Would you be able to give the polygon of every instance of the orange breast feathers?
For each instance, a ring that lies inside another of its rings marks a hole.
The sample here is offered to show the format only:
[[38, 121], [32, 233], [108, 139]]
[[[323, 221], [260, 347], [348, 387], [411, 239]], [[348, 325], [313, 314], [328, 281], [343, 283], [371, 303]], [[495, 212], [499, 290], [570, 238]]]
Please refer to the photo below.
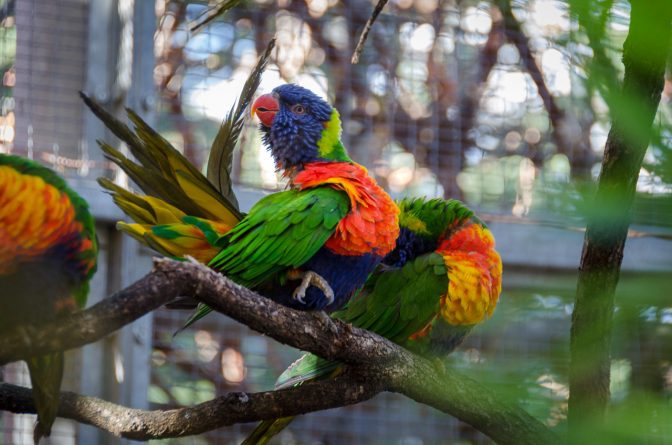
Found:
[[82, 226], [75, 218], [75, 212], [67, 195], [62, 193], [39, 177], [21, 174], [9, 166], [0, 166], [0, 274], [11, 273], [20, 262], [28, 261], [43, 254], [60, 240], [75, 232], [81, 232]]
[[399, 209], [386, 192], [367, 174], [367, 170], [359, 165], [346, 162], [317, 162], [306, 164], [304, 169], [294, 177], [293, 184], [302, 190], [327, 184], [336, 189], [346, 192], [350, 200], [351, 206], [350, 212], [340, 221], [335, 232], [325, 244], [330, 250], [339, 255], [360, 255], [369, 253], [384, 256], [393, 250], [399, 233], [398, 221]]
[[444, 258], [444, 262], [448, 271], [449, 285], [448, 292], [441, 300], [441, 315], [449, 324], [458, 325], [469, 325], [479, 323], [493, 312], [501, 292], [502, 263], [499, 254], [496, 252], [494, 238], [488, 229], [474, 223], [462, 228], [441, 243], [437, 250]]

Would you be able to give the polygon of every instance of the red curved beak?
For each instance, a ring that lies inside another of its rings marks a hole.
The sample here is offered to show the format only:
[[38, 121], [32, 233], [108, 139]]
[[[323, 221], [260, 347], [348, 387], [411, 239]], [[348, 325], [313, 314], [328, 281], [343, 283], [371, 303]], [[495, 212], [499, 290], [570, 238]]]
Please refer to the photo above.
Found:
[[252, 104], [251, 111], [254, 116], [255, 113], [263, 125], [267, 127], [271, 127], [272, 123], [279, 108], [279, 102], [270, 94], [265, 94], [256, 99], [256, 101]]

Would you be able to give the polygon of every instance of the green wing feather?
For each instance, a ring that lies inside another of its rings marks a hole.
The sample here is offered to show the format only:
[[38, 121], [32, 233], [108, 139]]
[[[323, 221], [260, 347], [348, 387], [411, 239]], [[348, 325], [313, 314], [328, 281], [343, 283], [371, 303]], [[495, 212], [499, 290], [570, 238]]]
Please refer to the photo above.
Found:
[[[246, 217], [229, 232], [215, 243], [223, 248], [208, 265], [244, 287], [252, 288], [268, 283], [279, 284], [283, 277], [278, 274], [301, 266], [316, 254], [334, 232], [339, 222], [350, 210], [350, 201], [345, 193], [328, 187], [318, 187], [308, 190], [300, 191], [292, 190], [268, 195], [255, 204]], [[199, 304], [196, 310], [185, 323], [182, 330], [191, 325], [212, 311], [210, 307], [204, 304]]]
[[472, 210], [458, 200], [452, 199], [446, 200], [437, 198], [433, 199], [419, 198], [406, 198], [398, 203], [400, 210], [399, 222], [400, 226], [406, 228], [419, 235], [436, 240], [450, 235], [446, 232], [456, 228], [465, 222], [469, 221], [484, 225], [482, 221], [475, 216]]
[[392, 341], [403, 345], [407, 338], [426, 326], [438, 312], [441, 295], [445, 294], [448, 284], [447, 273], [441, 255], [434, 253], [429, 253], [419, 257], [398, 269], [390, 269], [376, 272], [370, 277], [362, 291], [356, 296], [341, 310], [335, 313], [334, 317], [359, 327], [376, 333]]
[[230, 278], [246, 287], [255, 287], [267, 281], [276, 273], [293, 268], [298, 268], [316, 254], [334, 232], [338, 223], [349, 211], [350, 204], [346, 193], [327, 187], [320, 187], [303, 191], [291, 190], [270, 195], [260, 200], [243, 220], [220, 240], [224, 247], [218, 255], [210, 262], [209, 266], [222, 272]]

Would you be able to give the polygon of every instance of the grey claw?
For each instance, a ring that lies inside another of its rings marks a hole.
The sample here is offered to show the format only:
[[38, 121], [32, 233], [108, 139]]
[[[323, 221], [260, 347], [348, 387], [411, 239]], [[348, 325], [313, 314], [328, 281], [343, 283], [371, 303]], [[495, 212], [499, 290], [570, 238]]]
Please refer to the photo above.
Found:
[[306, 304], [304, 300], [305, 294], [309, 286], [315, 286], [323, 292], [328, 302], [327, 306], [332, 304], [335, 300], [333, 291], [326, 280], [318, 274], [312, 271], [302, 272], [302, 281], [298, 287], [293, 291], [293, 298], [303, 304]]
[[309, 280], [304, 279], [300, 285], [294, 290], [293, 295], [293, 299], [305, 305], [306, 303], [304, 299], [305, 297], [305, 293], [309, 284]]
[[333, 292], [330, 287], [326, 289], [322, 289], [328, 302], [327, 306], [331, 305], [335, 300]]
[[293, 297], [296, 301], [300, 302], [300, 303], [305, 305], [306, 304], [304, 299], [304, 295], [302, 294], [298, 294], [296, 291], [293, 295]]

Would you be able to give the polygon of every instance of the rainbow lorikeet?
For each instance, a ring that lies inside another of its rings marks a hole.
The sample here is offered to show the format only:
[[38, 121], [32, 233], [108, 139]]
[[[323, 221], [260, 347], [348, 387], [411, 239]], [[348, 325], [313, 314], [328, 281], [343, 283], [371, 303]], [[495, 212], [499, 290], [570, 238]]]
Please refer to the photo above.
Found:
[[[289, 180], [290, 190], [270, 195], [262, 199], [250, 210], [249, 214], [220, 241], [224, 247], [209, 264], [244, 285], [256, 288], [283, 304], [300, 309], [318, 309], [335, 310], [342, 306], [364, 282], [371, 271], [394, 247], [398, 232], [398, 207], [367, 173], [366, 169], [350, 159], [340, 139], [341, 124], [338, 112], [325, 101], [310, 91], [297, 85], [289, 84], [274, 88], [273, 93], [259, 97], [251, 107], [260, 119], [263, 138], [278, 166]], [[299, 287], [286, 285], [287, 280], [301, 276], [303, 281]]]
[[[171, 256], [192, 255], [235, 281], [287, 306], [307, 310], [336, 310], [344, 304], [383, 258], [393, 250], [399, 231], [397, 206], [367, 173], [366, 169], [350, 160], [340, 140], [341, 126], [338, 112], [311, 91], [290, 83], [276, 88], [272, 94], [261, 96], [251, 108], [260, 118], [265, 141], [278, 166], [289, 179], [289, 190], [268, 195], [257, 203], [247, 215], [243, 215], [204, 177], [166, 141], [131, 112], [137, 135], [117, 122], [115, 134], [125, 140], [141, 165], [132, 163], [117, 151], [103, 143], [103, 148], [108, 157], [119, 164], [149, 196], [135, 195], [105, 180], [100, 183], [113, 191], [115, 201], [137, 224], [120, 224], [122, 229]], [[211, 309], [201, 305], [188, 324], [207, 314]], [[105, 121], [111, 121], [100, 108], [95, 113]], [[191, 249], [198, 243], [204, 250]], [[217, 254], [208, 258], [215, 248]]]
[[[501, 288], [502, 265], [491, 233], [485, 226], [466, 206], [455, 200], [433, 200], [416, 199], [403, 201], [399, 204], [401, 233], [394, 250], [383, 260], [383, 264], [370, 277], [360, 292], [342, 309], [334, 313], [333, 317], [379, 334], [421, 355], [440, 357], [449, 353], [459, 345], [474, 326], [491, 315], [497, 303]], [[308, 381], [329, 378], [344, 369], [342, 364], [306, 354], [290, 366], [277, 380], [276, 389], [287, 388]], [[265, 444], [292, 421], [293, 417], [262, 421], [242, 444]]]
[[[92, 217], [85, 201], [66, 185], [65, 181], [51, 170], [35, 162], [15, 156], [0, 153], [0, 288], [3, 294], [0, 298], [0, 332], [27, 324], [37, 325], [51, 320], [60, 314], [71, 312], [84, 307], [89, 290], [89, 282], [95, 271], [98, 246]], [[41, 437], [49, 435], [56, 416], [65, 356], [61, 351], [27, 359], [37, 413], [37, 422], [33, 437], [36, 443]]]

